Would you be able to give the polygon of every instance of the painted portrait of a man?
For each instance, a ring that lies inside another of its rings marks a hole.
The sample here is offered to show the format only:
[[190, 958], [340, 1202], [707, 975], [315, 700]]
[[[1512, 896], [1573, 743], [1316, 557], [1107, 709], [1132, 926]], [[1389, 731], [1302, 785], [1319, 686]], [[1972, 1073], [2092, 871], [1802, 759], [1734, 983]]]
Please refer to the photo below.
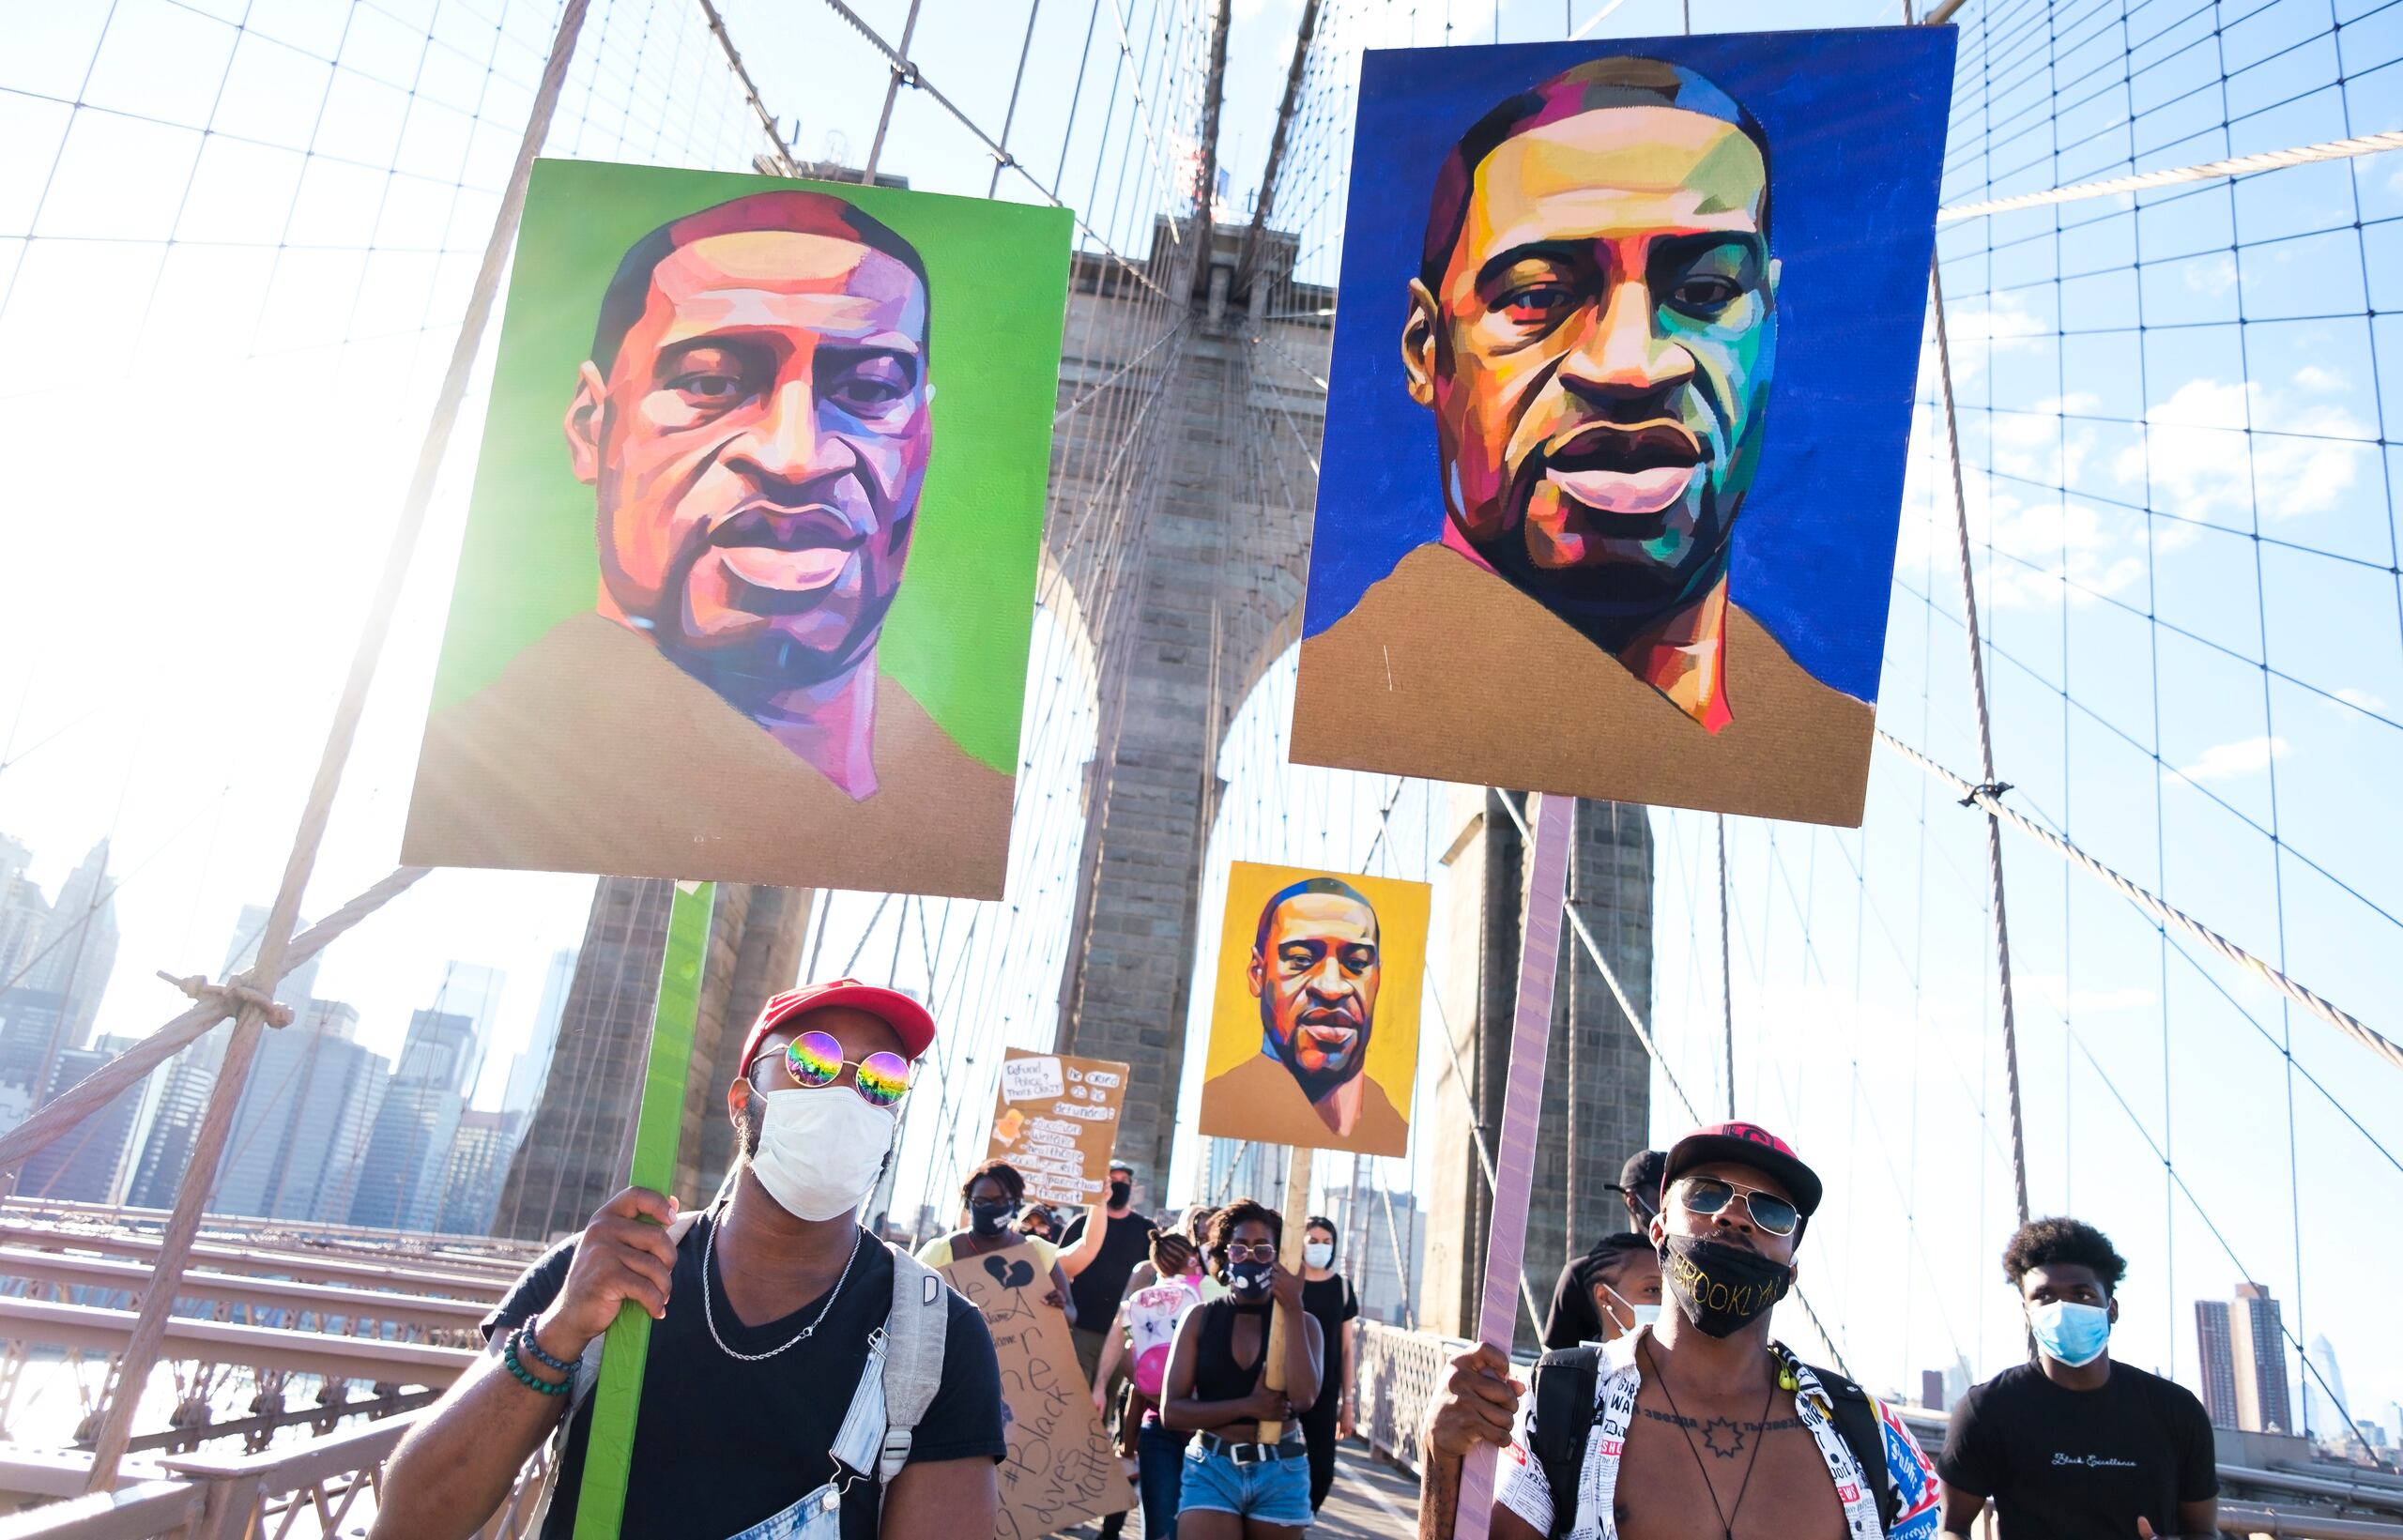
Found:
[[[592, 312], [585, 358], [555, 384], [559, 454], [588, 499], [590, 586], [585, 605], [550, 624], [482, 687], [429, 717], [406, 854], [412, 860], [999, 895], [1006, 856], [1012, 770], [969, 752], [906, 681], [882, 665], [886, 630], [912, 578], [931, 466], [956, 449], [936, 432], [935, 404], [948, 358], [978, 324], [971, 311], [939, 328], [947, 310], [920, 248], [848, 196], [783, 187], [718, 200], [665, 221], [623, 249]], [[980, 645], [965, 622], [955, 646]]]
[[[1818, 597], [1850, 612], [1814, 627], [1810, 573], [1788, 569], [1768, 585], [1739, 557], [1764, 501], [1764, 468], [1783, 446], [1792, 463], [1834, 468], [1833, 453], [1873, 457], [1892, 471], [1885, 506], [1847, 504], [1835, 485], [1778, 488], [1771, 524], [1810, 517], [1857, 528], [1890, 560], [1923, 271], [1901, 297], [1909, 324], [1886, 388], [1902, 409], [1855, 413], [1847, 443], [1822, 444], [1826, 413], [1790, 409], [1788, 311], [1826, 313], [1827, 297], [1797, 286], [1848, 279], [1787, 263], [1786, 151], [1745, 101], [1702, 69], [1646, 50], [1586, 58], [1493, 101], [1451, 142], [1435, 167], [1400, 300], [1367, 299], [1390, 327], [1373, 387], [1339, 353], [1293, 733], [1296, 760], [1846, 824], [1858, 821], [1874, 715], [1875, 653], [1839, 669], [1788, 640], [1883, 633], [1883, 586], [1857, 602], [1839, 584]], [[1374, 390], [1385, 424], [1399, 396], [1432, 429], [1424, 467], [1360, 465], [1345, 454], [1348, 399]], [[1412, 520], [1418, 536], [1380, 572], [1364, 572], [1358, 533], [1390, 548]], [[1915, 230], [1924, 264], [1939, 134], [1926, 151], [1927, 218]], [[1405, 499], [1363, 497], [1353, 471]], [[1798, 389], [1816, 397], [1827, 368], [1816, 358]], [[1345, 299], [1360, 287], [1347, 247]]]
[[[1398, 1097], [1370, 1067], [1373, 1058], [1385, 1077], [1416, 1052], [1416, 983], [1424, 943], [1423, 885], [1393, 883], [1403, 902], [1396, 954], [1389, 958], [1387, 923], [1368, 891], [1373, 880], [1240, 864], [1234, 864], [1202, 1118], [1202, 1132], [1274, 1143], [1398, 1155], [1408, 1147], [1407, 1070]], [[1247, 909], [1248, 928], [1238, 934], [1238, 916]], [[1262, 882], [1285, 877], [1263, 897]]]

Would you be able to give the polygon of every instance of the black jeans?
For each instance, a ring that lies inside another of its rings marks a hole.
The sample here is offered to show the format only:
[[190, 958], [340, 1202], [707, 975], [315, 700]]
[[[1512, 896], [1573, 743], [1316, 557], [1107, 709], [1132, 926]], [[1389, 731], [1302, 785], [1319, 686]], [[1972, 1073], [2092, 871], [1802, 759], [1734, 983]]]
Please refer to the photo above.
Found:
[[1320, 1399], [1300, 1420], [1306, 1442], [1310, 1482], [1309, 1490], [1311, 1511], [1315, 1514], [1323, 1505], [1331, 1489], [1336, 1471], [1338, 1413], [1340, 1402], [1340, 1394], [1331, 1385], [1323, 1387]]

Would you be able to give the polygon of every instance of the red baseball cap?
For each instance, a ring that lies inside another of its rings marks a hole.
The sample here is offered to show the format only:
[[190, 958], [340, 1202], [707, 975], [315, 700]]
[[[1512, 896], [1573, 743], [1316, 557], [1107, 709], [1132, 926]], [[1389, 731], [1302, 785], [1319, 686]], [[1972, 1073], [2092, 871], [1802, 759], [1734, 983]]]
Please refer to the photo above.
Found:
[[1824, 1196], [1821, 1181], [1786, 1143], [1762, 1127], [1749, 1122], [1734, 1121], [1700, 1127], [1680, 1137], [1668, 1150], [1661, 1181], [1663, 1189], [1691, 1168], [1713, 1162], [1743, 1163], [1772, 1176], [1787, 1189], [1800, 1213], [1806, 1218], [1814, 1212]]
[[767, 1001], [746, 1037], [737, 1072], [738, 1076], [747, 1075], [766, 1035], [804, 1012], [824, 1007], [844, 1006], [859, 1009], [883, 1021], [899, 1039], [904, 1056], [914, 1061], [927, 1050], [937, 1034], [934, 1020], [924, 1006], [905, 993], [847, 978], [801, 987], [779, 994]]

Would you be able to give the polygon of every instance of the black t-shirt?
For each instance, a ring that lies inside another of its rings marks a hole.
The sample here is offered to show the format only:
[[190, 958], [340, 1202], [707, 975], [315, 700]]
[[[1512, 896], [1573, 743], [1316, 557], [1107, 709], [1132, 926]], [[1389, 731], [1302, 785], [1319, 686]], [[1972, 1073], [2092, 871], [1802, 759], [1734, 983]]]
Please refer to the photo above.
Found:
[[2212, 1499], [2218, 1493], [2213, 1434], [2205, 1410], [2194, 1395], [2174, 1381], [2114, 1362], [2105, 1386], [2085, 1393], [2057, 1386], [2034, 1365], [2018, 1365], [1970, 1390], [1954, 1408], [1937, 1471], [1948, 1484], [1996, 1500], [2003, 1540], [2127, 1540], [2141, 1516], [2159, 1535], [2178, 1534], [2177, 1504]]
[[1572, 1348], [1584, 1342], [1601, 1339], [1602, 1326], [1593, 1301], [1589, 1278], [1594, 1260], [1591, 1253], [1569, 1261], [1559, 1274], [1546, 1319], [1542, 1344], [1547, 1350]]
[[1339, 1407], [1344, 1324], [1360, 1315], [1356, 1292], [1339, 1273], [1324, 1280], [1304, 1280], [1303, 1304], [1305, 1311], [1320, 1322], [1323, 1340], [1320, 1395], [1302, 1418], [1307, 1423], [1333, 1426]]
[[[1078, 1329], [1097, 1332], [1109, 1330], [1135, 1267], [1147, 1258], [1151, 1239], [1157, 1227], [1148, 1218], [1131, 1212], [1125, 1215], [1108, 1217], [1108, 1227], [1100, 1248], [1093, 1262], [1070, 1282], [1070, 1294], [1075, 1305]], [[1079, 1213], [1070, 1224], [1061, 1245], [1064, 1250], [1073, 1247], [1085, 1232], [1087, 1214]]]
[[[702, 1307], [702, 1256], [713, 1216], [703, 1216], [681, 1243], [666, 1317], [652, 1327], [621, 1528], [624, 1535], [723, 1540], [779, 1512], [834, 1475], [831, 1446], [865, 1364], [869, 1335], [890, 1313], [894, 1263], [887, 1248], [864, 1233], [849, 1276], [812, 1337], [759, 1363], [732, 1360], [712, 1339]], [[941, 1386], [915, 1429], [910, 1462], [1005, 1456], [1002, 1395], [995, 1351], [983, 1319], [970, 1302], [952, 1294]], [[488, 1341], [547, 1306], [565, 1280], [576, 1238], [570, 1237], [537, 1260], [482, 1325]], [[712, 1266], [710, 1295], [719, 1334], [735, 1350], [756, 1354], [784, 1344], [817, 1316], [823, 1295], [780, 1320], [746, 1327], [735, 1316]], [[577, 1412], [543, 1533], [543, 1540], [572, 1540], [593, 1400]], [[876, 1540], [881, 1491], [871, 1479], [849, 1487], [841, 1510], [843, 1540]]]

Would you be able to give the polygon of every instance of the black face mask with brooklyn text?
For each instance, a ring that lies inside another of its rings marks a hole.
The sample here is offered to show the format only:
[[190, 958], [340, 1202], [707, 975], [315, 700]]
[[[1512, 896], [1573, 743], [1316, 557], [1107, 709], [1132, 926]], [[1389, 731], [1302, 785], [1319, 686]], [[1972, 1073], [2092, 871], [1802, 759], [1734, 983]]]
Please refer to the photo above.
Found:
[[1722, 1339], [1768, 1313], [1788, 1289], [1793, 1278], [1792, 1269], [1744, 1247], [1709, 1239], [1673, 1235], [1666, 1239], [1662, 1258], [1663, 1282], [1686, 1319], [1705, 1334]]
[[977, 1235], [989, 1238], [1003, 1234], [1020, 1210], [1018, 1204], [1005, 1200], [973, 1200], [969, 1205], [972, 1230]]

